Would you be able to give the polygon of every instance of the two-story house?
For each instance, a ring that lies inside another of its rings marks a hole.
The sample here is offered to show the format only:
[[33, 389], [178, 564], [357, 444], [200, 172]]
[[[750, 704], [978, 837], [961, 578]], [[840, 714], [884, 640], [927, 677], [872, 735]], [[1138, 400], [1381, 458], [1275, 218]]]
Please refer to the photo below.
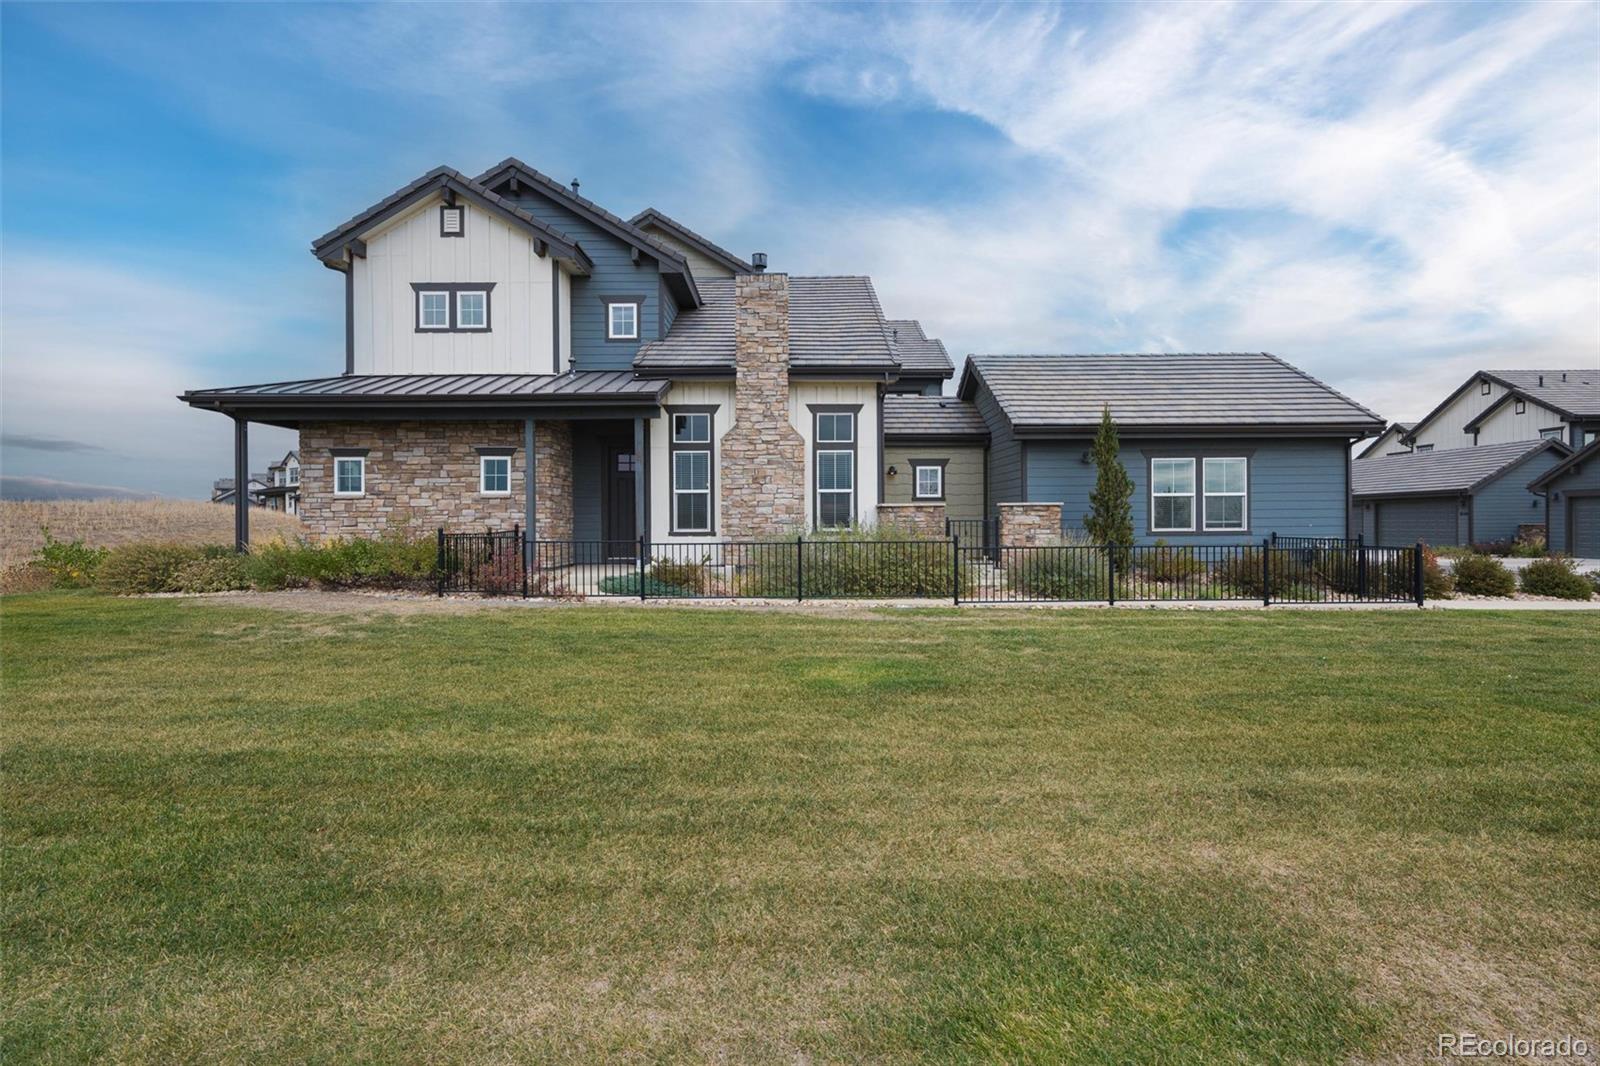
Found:
[[300, 498], [300, 465], [297, 451], [291, 450], [279, 461], [269, 464], [264, 486], [253, 490], [254, 497], [267, 509], [298, 515]]

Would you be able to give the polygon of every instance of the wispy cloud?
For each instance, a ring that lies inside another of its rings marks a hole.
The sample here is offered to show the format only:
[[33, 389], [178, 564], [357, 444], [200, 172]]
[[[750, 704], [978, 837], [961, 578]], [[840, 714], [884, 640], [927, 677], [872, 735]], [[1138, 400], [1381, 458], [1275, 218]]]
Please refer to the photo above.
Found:
[[52, 437], [10, 433], [0, 434], [0, 448], [19, 448], [36, 451], [59, 453], [82, 452], [96, 452], [104, 450], [101, 446], [83, 441]]

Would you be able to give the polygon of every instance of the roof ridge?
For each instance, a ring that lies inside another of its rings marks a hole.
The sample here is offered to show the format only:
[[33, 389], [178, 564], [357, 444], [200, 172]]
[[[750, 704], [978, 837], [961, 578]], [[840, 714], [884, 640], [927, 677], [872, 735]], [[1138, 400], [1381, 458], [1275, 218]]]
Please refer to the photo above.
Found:
[[1348, 403], [1367, 414], [1382, 421], [1384, 420], [1370, 409], [1359, 403], [1341, 391], [1324, 382], [1300, 368], [1269, 352], [1261, 352], [1262, 355], [1344, 400]]
[[752, 264], [674, 218], [653, 207], [647, 207], [628, 220], [629, 224], [642, 228], [647, 223], [641, 220], [648, 219], [660, 225], [679, 230], [685, 239], [703, 246], [702, 250], [716, 253], [710, 257], [727, 260], [722, 265], [731, 266], [738, 272], [748, 272], [754, 269]]

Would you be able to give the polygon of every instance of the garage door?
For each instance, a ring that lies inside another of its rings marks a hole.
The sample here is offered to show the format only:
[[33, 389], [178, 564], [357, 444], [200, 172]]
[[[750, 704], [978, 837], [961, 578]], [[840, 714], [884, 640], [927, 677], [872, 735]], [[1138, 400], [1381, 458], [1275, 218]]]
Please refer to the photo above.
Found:
[[1578, 558], [1593, 559], [1600, 558], [1600, 497], [1571, 497], [1568, 502], [1571, 509], [1571, 539], [1570, 554]]
[[1377, 505], [1377, 540], [1380, 545], [1395, 546], [1411, 544], [1420, 540], [1432, 546], [1452, 545], [1457, 543], [1457, 520], [1458, 504], [1455, 498], [1384, 501]]

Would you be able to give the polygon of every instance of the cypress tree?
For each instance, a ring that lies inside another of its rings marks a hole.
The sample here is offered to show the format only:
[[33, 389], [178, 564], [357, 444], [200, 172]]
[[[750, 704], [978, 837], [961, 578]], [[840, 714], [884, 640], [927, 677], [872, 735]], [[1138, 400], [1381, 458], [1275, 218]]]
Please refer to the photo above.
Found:
[[[1096, 543], [1121, 549], [1133, 545], [1133, 533], [1131, 511], [1132, 481], [1120, 460], [1118, 432], [1107, 405], [1095, 438], [1092, 452], [1096, 470], [1096, 482], [1090, 497], [1090, 512], [1085, 521], [1085, 528]], [[1118, 551], [1119, 558], [1127, 553]]]

